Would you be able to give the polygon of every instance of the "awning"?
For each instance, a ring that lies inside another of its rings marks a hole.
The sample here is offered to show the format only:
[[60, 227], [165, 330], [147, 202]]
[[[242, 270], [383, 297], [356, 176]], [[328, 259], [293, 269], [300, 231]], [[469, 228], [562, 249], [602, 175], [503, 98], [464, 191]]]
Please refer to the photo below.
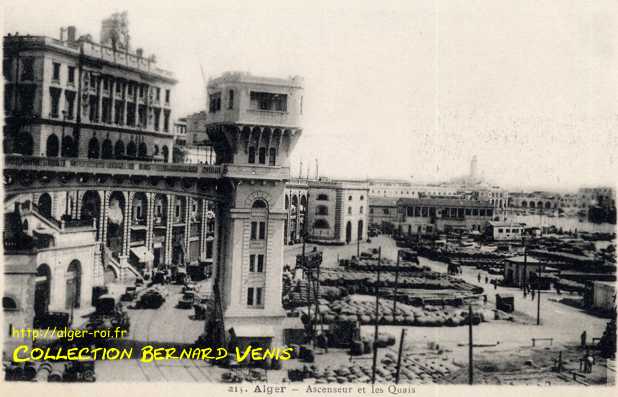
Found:
[[239, 325], [232, 327], [233, 330], [236, 337], [274, 337], [274, 329], [272, 326], [262, 325], [254, 324], [256, 325]]
[[145, 246], [137, 246], [139, 247], [135, 247], [131, 248], [131, 253], [132, 253], [137, 257], [139, 261], [145, 263], [151, 262], [155, 259], [154, 258], [153, 254], [148, 250], [147, 250]]

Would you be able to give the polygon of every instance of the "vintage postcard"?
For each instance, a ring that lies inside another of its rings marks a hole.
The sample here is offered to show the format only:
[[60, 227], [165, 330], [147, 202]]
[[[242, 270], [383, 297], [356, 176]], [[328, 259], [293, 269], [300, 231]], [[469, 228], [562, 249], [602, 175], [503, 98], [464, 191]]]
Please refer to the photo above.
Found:
[[137, 395], [192, 393], [286, 395], [401, 395], [447, 393], [521, 393], [517, 385], [532, 393], [612, 393], [615, 389], [616, 321], [616, 176], [618, 148], [618, 5], [612, 1], [370, 1], [288, 2], [6, 0], [2, 6], [3, 137], [2, 388], [9, 396], [36, 393], [131, 393]]

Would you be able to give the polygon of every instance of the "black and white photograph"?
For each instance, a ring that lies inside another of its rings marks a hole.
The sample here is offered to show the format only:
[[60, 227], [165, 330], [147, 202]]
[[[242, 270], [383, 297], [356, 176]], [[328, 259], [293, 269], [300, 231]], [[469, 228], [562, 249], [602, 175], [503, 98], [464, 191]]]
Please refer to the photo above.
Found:
[[618, 172], [618, 4], [614, 1], [477, 0], [361, 1], [179, 1], [7, 0], [0, 6], [3, 34], [3, 154], [2, 355], [2, 389], [14, 396], [45, 393], [69, 395], [68, 383], [100, 394], [179, 395], [193, 384], [198, 395], [402, 395], [443, 393], [442, 386], [459, 386], [460, 393], [477, 393], [475, 386], [494, 385], [492, 395], [526, 386], [541, 396], [571, 387], [577, 392], [611, 393], [615, 386], [616, 324], [616, 183]]

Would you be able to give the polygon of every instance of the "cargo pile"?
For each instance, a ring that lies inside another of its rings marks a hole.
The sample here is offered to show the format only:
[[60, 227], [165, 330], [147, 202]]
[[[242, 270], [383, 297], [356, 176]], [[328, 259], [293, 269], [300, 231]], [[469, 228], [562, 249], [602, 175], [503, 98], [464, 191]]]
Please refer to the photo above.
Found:
[[[396, 312], [393, 314], [393, 302], [389, 300], [381, 300], [379, 306], [378, 324], [388, 325], [429, 326], [459, 326], [468, 324], [468, 310], [464, 308], [443, 308], [436, 306], [416, 307], [400, 303], [397, 304]], [[375, 324], [375, 303], [371, 298], [354, 296], [350, 296], [329, 304], [320, 304], [319, 309], [322, 323], [328, 324], [340, 321], [359, 321], [361, 325]], [[488, 321], [494, 317], [493, 311], [474, 307], [472, 319], [474, 325]], [[307, 317], [303, 308], [301, 318], [304, 322]]]
[[429, 272], [432, 270], [427, 266], [422, 266], [417, 263], [406, 261], [400, 261], [399, 267], [395, 261], [383, 258], [379, 264], [377, 259], [357, 258], [354, 257], [349, 260], [341, 260], [339, 265], [348, 270], [371, 272], [375, 272], [378, 270], [385, 272], [396, 272], [398, 268], [400, 273], [412, 273]]
[[[400, 383], [428, 384], [437, 382], [456, 373], [460, 369], [445, 357], [419, 358], [403, 357], [400, 372]], [[314, 366], [291, 370], [288, 372], [289, 380], [294, 381], [302, 381], [306, 379], [315, 379], [316, 384], [333, 383], [371, 383], [372, 370], [370, 365], [362, 365], [342, 365], [334, 368], [328, 367], [320, 369]], [[391, 353], [387, 353], [376, 368], [376, 383], [394, 383], [396, 378], [396, 369], [397, 357]]]

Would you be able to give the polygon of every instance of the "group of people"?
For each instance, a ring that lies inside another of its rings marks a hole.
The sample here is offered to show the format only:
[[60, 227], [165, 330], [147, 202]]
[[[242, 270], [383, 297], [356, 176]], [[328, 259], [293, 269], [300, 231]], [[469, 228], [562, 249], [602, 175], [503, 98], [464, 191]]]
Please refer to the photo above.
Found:
[[[485, 279], [485, 284], [486, 284], [490, 283], [494, 285], [494, 289], [497, 289], [497, 280], [493, 279], [490, 280], [488, 276], [486, 274]], [[482, 280], [481, 273], [478, 273], [477, 279], [480, 284], [481, 282], [481, 278]]]
[[523, 297], [526, 298], [529, 294], [534, 302], [535, 296], [535, 289], [532, 288], [530, 284], [526, 284], [523, 288]]

